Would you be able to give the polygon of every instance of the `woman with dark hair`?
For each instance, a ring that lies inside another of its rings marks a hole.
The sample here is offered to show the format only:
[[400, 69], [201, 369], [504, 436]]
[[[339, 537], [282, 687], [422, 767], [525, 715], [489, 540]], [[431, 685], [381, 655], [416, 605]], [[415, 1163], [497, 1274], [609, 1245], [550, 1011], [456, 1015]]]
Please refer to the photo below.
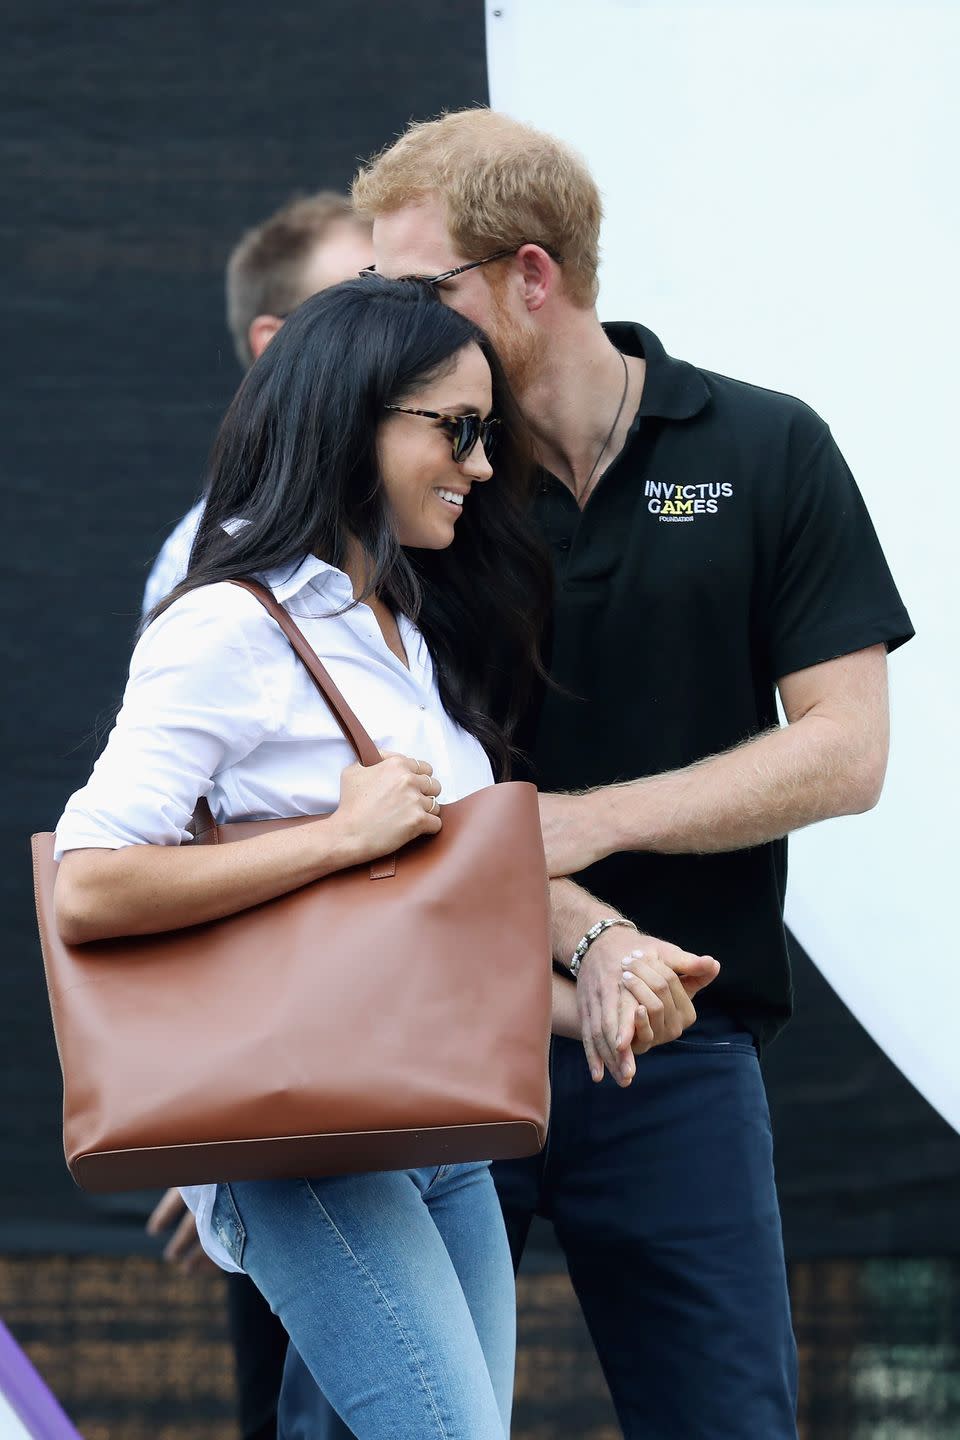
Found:
[[[245, 378], [224, 420], [212, 456], [209, 496], [185, 581], [153, 612], [135, 650], [122, 710], [88, 784], [71, 798], [58, 828], [57, 922], [71, 943], [180, 928], [234, 914], [350, 865], [371, 861], [440, 826], [438, 794], [455, 800], [508, 773], [511, 731], [538, 669], [536, 646], [548, 599], [548, 566], [524, 525], [531, 470], [523, 429], [496, 358], [481, 331], [417, 283], [357, 280], [313, 297], [291, 317]], [[185, 1190], [204, 1248], [225, 1269], [245, 1269], [276, 1310], [321, 1388], [358, 1437], [502, 1439], [509, 1429], [515, 1338], [513, 1275], [500, 1211], [486, 1163], [330, 1178], [221, 1184]], [[361, 768], [280, 630], [250, 594], [226, 581], [255, 576], [287, 607], [387, 759]], [[227, 846], [181, 849], [198, 796], [206, 796], [217, 821], [322, 815], [326, 818]], [[497, 444], [496, 484], [487, 453]], [[574, 1006], [568, 1033], [579, 1034]]]

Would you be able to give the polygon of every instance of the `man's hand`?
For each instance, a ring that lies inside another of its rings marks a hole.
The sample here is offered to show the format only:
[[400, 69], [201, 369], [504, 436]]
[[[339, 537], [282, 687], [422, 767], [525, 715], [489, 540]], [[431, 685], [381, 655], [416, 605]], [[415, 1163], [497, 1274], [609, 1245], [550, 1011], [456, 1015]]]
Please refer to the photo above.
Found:
[[629, 1086], [636, 1070], [633, 1055], [678, 1038], [697, 1019], [692, 998], [718, 975], [720, 966], [712, 957], [693, 955], [668, 942], [634, 933], [626, 944], [622, 927], [611, 927], [594, 941], [583, 959], [577, 983], [577, 998], [583, 1044], [593, 1080], [601, 1081], [605, 1066], [620, 1086]]
[[605, 828], [603, 813], [597, 813], [596, 796], [602, 792], [593, 792], [583, 795], [539, 794], [540, 817], [549, 878], [556, 878], [575, 875], [611, 853], [611, 836], [609, 824]]
[[158, 1203], [148, 1220], [145, 1228], [150, 1235], [157, 1236], [173, 1228], [173, 1233], [163, 1251], [163, 1258], [187, 1273], [206, 1269], [217, 1270], [218, 1268], [202, 1249], [197, 1233], [194, 1215], [186, 1208], [178, 1189], [169, 1189]]

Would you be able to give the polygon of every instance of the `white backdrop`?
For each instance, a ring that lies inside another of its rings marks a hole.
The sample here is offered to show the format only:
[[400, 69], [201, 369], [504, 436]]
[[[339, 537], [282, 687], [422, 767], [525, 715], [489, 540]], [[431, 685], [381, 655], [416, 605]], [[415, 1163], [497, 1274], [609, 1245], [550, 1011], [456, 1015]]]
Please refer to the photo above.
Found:
[[957, 152], [960, 135], [960, 4], [816, 3], [638, 3], [627, 0], [501, 0], [486, 7], [491, 105], [569, 140], [585, 155], [605, 195], [601, 318], [642, 320], [659, 334], [669, 352], [715, 370], [801, 396], [827, 419], [864, 493], [919, 637], [892, 658], [893, 750], [883, 801], [871, 815], [829, 822], [793, 837], [787, 921], [832, 985], [894, 1061], [951, 1123], [960, 1130], [960, 959], [955, 952], [957, 782], [958, 620], [954, 555], [960, 518], [956, 452], [960, 335]]

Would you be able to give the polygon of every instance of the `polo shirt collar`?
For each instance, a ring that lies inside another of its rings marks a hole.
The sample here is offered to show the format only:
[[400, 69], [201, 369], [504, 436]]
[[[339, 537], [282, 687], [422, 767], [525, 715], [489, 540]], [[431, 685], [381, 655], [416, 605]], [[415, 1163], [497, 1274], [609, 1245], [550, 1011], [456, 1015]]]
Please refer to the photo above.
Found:
[[638, 417], [655, 416], [672, 420], [689, 420], [705, 407], [710, 397], [708, 388], [702, 375], [692, 364], [669, 357], [658, 337], [641, 324], [626, 322], [612, 322], [603, 325], [608, 338], [623, 353], [643, 357], [647, 367]]

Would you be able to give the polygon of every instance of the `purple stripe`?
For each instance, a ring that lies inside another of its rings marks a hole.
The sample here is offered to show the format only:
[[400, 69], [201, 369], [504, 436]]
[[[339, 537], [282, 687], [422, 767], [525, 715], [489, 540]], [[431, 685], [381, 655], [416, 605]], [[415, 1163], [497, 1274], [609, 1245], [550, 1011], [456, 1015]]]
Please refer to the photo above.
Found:
[[0, 1320], [0, 1387], [4, 1396], [28, 1431], [33, 1440], [81, 1440], [80, 1436], [52, 1394], [6, 1328]]

